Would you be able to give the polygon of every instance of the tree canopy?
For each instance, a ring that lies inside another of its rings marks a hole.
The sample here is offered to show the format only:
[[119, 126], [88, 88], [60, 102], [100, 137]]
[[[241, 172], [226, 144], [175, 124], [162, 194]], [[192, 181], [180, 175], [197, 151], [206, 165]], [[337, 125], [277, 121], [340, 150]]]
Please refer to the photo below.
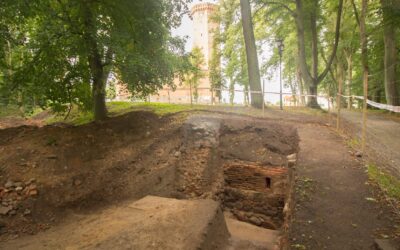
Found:
[[3, 76], [0, 82], [2, 98], [8, 101], [28, 102], [43, 106], [49, 106], [58, 111], [65, 109], [69, 105], [76, 104], [87, 109], [93, 109], [97, 120], [106, 118], [105, 95], [105, 86], [111, 71], [128, 85], [129, 90], [136, 95], [143, 96], [154, 92], [165, 84], [172, 83], [174, 75], [178, 72], [183, 59], [183, 42], [176, 38], [171, 37], [170, 30], [180, 24], [181, 16], [187, 9], [187, 1], [161, 0], [140, 0], [136, 1], [124, 0], [109, 1], [105, 0], [41, 0], [37, 1], [2, 1], [0, 11], [5, 13], [0, 22], [2, 33], [0, 38], [2, 61], [0, 69]]

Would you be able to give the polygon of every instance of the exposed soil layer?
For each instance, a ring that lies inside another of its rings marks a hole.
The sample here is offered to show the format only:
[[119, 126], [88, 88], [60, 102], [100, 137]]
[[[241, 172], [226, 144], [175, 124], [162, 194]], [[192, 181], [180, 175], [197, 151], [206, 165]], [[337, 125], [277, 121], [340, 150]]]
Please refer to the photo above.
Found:
[[[292, 249], [370, 249], [376, 237], [382, 239], [399, 237], [399, 224], [394, 213], [380, 197], [375, 186], [368, 180], [362, 159], [357, 158], [338, 135], [325, 125], [328, 118], [267, 110], [264, 119], [230, 114], [222, 112], [199, 112], [187, 118], [188, 113], [159, 117], [149, 112], [135, 112], [111, 119], [101, 124], [92, 123], [84, 126], [72, 127], [63, 125], [38, 128], [27, 126], [0, 130], [0, 178], [2, 206], [7, 208], [6, 215], [0, 215], [1, 240], [20, 237], [27, 233], [34, 234], [49, 227], [60, 228], [76, 219], [77, 214], [82, 217], [136, 200], [149, 194], [182, 199], [198, 199], [209, 198], [222, 201], [226, 210], [230, 210], [235, 218], [268, 228], [280, 227], [287, 232], [285, 209], [288, 187], [285, 171], [290, 175], [287, 156], [298, 151], [297, 142], [300, 138], [300, 149], [298, 157], [294, 220], [290, 230], [290, 245]], [[254, 204], [261, 195], [262, 201], [274, 204], [275, 210]], [[64, 237], [69, 231], [61, 231], [60, 237]], [[252, 249], [239, 241], [243, 249]], [[249, 111], [243, 108], [242, 113]]]
[[[2, 207], [10, 208], [0, 218], [1, 240], [11, 239], [26, 234], [34, 234], [45, 229], [70, 222], [73, 214], [87, 214], [149, 195], [153, 195], [183, 199], [197, 199], [210, 198], [221, 201], [238, 219], [268, 228], [279, 229], [283, 221], [283, 207], [285, 203], [286, 189], [287, 154], [296, 153], [298, 139], [295, 129], [289, 126], [283, 126], [271, 121], [247, 117], [208, 113], [192, 115], [188, 118], [186, 113], [160, 117], [150, 112], [133, 112], [98, 123], [93, 123], [77, 127], [64, 125], [39, 127], [25, 126], [0, 130], [0, 178]], [[249, 166], [255, 177], [259, 176], [260, 170], [265, 176], [255, 180], [254, 187], [240, 186], [242, 180], [229, 178], [229, 169]], [[265, 181], [267, 176], [270, 180], [267, 188]], [[236, 197], [232, 194], [232, 190], [241, 195]], [[242, 201], [238, 201], [244, 194], [247, 198]], [[257, 184], [257, 180], [263, 181]]]

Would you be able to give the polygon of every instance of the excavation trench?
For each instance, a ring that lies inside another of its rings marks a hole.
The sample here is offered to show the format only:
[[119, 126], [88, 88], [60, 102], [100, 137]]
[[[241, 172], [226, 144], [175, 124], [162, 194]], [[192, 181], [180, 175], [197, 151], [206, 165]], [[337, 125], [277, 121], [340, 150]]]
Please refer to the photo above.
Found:
[[293, 169], [295, 164], [298, 147], [298, 140], [297, 133], [293, 128], [271, 122], [234, 118], [207, 117], [198, 116], [190, 118], [184, 128], [185, 145], [181, 151], [184, 152], [178, 171], [181, 175], [180, 189], [188, 199], [209, 198], [220, 201], [226, 218], [233, 219], [251, 224], [255, 226], [279, 232], [281, 244], [285, 244], [285, 233], [287, 229], [290, 216], [292, 184], [293, 180]]

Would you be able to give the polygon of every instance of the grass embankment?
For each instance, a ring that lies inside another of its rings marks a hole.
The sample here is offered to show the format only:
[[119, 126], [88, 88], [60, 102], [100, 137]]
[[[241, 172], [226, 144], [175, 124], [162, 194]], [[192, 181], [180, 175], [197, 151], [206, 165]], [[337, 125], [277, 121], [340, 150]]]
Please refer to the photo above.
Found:
[[[191, 105], [183, 104], [175, 104], [153, 103], [138, 103], [118, 101], [119, 102], [108, 102], [107, 107], [110, 117], [113, 117], [125, 114], [126, 113], [139, 110], [144, 110], [151, 111], [159, 115], [164, 115], [192, 109]], [[81, 125], [89, 123], [94, 121], [94, 117], [91, 112], [83, 111], [78, 108], [73, 108], [67, 118], [65, 120], [66, 114], [62, 114], [54, 115], [46, 119], [46, 124], [51, 124], [59, 122], [69, 123], [75, 125]]]
[[378, 184], [381, 189], [386, 193], [389, 198], [394, 199], [398, 201], [400, 201], [400, 180], [393, 176], [384, 172], [378, 168], [375, 164], [369, 164], [368, 167], [368, 175], [371, 180]]

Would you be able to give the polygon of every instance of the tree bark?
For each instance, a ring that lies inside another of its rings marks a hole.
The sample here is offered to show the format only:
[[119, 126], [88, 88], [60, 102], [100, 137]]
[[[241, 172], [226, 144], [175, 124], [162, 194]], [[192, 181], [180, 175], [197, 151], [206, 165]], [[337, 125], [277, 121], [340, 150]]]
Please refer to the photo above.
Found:
[[384, 81], [385, 89], [385, 94], [387, 102], [390, 105], [398, 106], [400, 102], [396, 82], [397, 53], [396, 48], [396, 29], [394, 20], [394, 16], [392, 13], [392, 8], [394, 8], [394, 0], [381, 0], [382, 10], [383, 10], [384, 44], [385, 44], [384, 51], [384, 57], [385, 77]]
[[304, 91], [304, 85], [303, 83], [301, 74], [300, 69], [297, 69], [297, 73], [296, 76], [299, 88], [300, 100], [301, 105], [304, 106], [306, 102], [305, 100]]
[[368, 76], [369, 72], [368, 57], [368, 41], [366, 31], [366, 19], [368, 4], [368, 0], [362, 0], [362, 4], [360, 20], [360, 32], [361, 54], [361, 59], [363, 70], [363, 92], [364, 96], [363, 103], [363, 114], [362, 137], [362, 150], [365, 154], [366, 141], [366, 137], [367, 109], [368, 87]]
[[261, 89], [261, 85], [259, 67], [257, 52], [255, 41], [253, 26], [252, 21], [251, 9], [250, 5], [249, 0], [240, 0], [242, 20], [243, 31], [245, 43], [248, 68], [249, 81], [250, 91], [254, 91], [258, 93], [251, 92], [251, 106], [257, 108], [261, 108], [264, 104], [262, 98]]
[[347, 104], [347, 109], [351, 109], [353, 105], [353, 101], [351, 95], [352, 95], [351, 86], [352, 88], [353, 68], [353, 64], [352, 53], [349, 53], [349, 55], [346, 55], [347, 65], [348, 63], [347, 72], [348, 75], [347, 80], [347, 94], [349, 97]]
[[318, 75], [318, 35], [316, 23], [316, 12], [318, 8], [318, 1], [314, 0], [314, 4], [311, 16], [310, 25], [312, 36], [312, 64], [313, 62], [312, 71], [312, 75], [308, 69], [306, 55], [305, 37], [304, 30], [304, 17], [303, 0], [296, 0], [296, 14], [294, 15], [296, 24], [298, 45], [299, 59], [299, 64], [302, 76], [304, 80], [309, 87], [309, 95], [313, 95], [308, 98], [307, 106], [314, 108], [320, 108], [320, 107], [317, 101], [318, 86], [321, 81], [325, 78], [331, 66], [337, 50], [339, 42], [340, 28], [342, 11], [343, 7], [343, 0], [339, 0], [339, 6], [337, 15], [335, 37], [335, 42], [333, 48], [332, 53], [326, 66], [323, 72]]
[[229, 84], [230, 82], [229, 87], [229, 95], [230, 105], [233, 105], [234, 97], [235, 93], [234, 88], [234, 83], [233, 79], [230, 79]]
[[84, 35], [85, 41], [88, 51], [88, 60], [92, 81], [92, 91], [93, 107], [94, 117], [96, 121], [103, 120], [107, 118], [107, 110], [105, 101], [106, 95], [106, 81], [109, 73], [104, 70], [104, 65], [101, 57], [96, 39], [97, 30], [94, 23], [93, 19], [93, 15], [87, 3], [83, 5], [85, 25], [85, 30]]

